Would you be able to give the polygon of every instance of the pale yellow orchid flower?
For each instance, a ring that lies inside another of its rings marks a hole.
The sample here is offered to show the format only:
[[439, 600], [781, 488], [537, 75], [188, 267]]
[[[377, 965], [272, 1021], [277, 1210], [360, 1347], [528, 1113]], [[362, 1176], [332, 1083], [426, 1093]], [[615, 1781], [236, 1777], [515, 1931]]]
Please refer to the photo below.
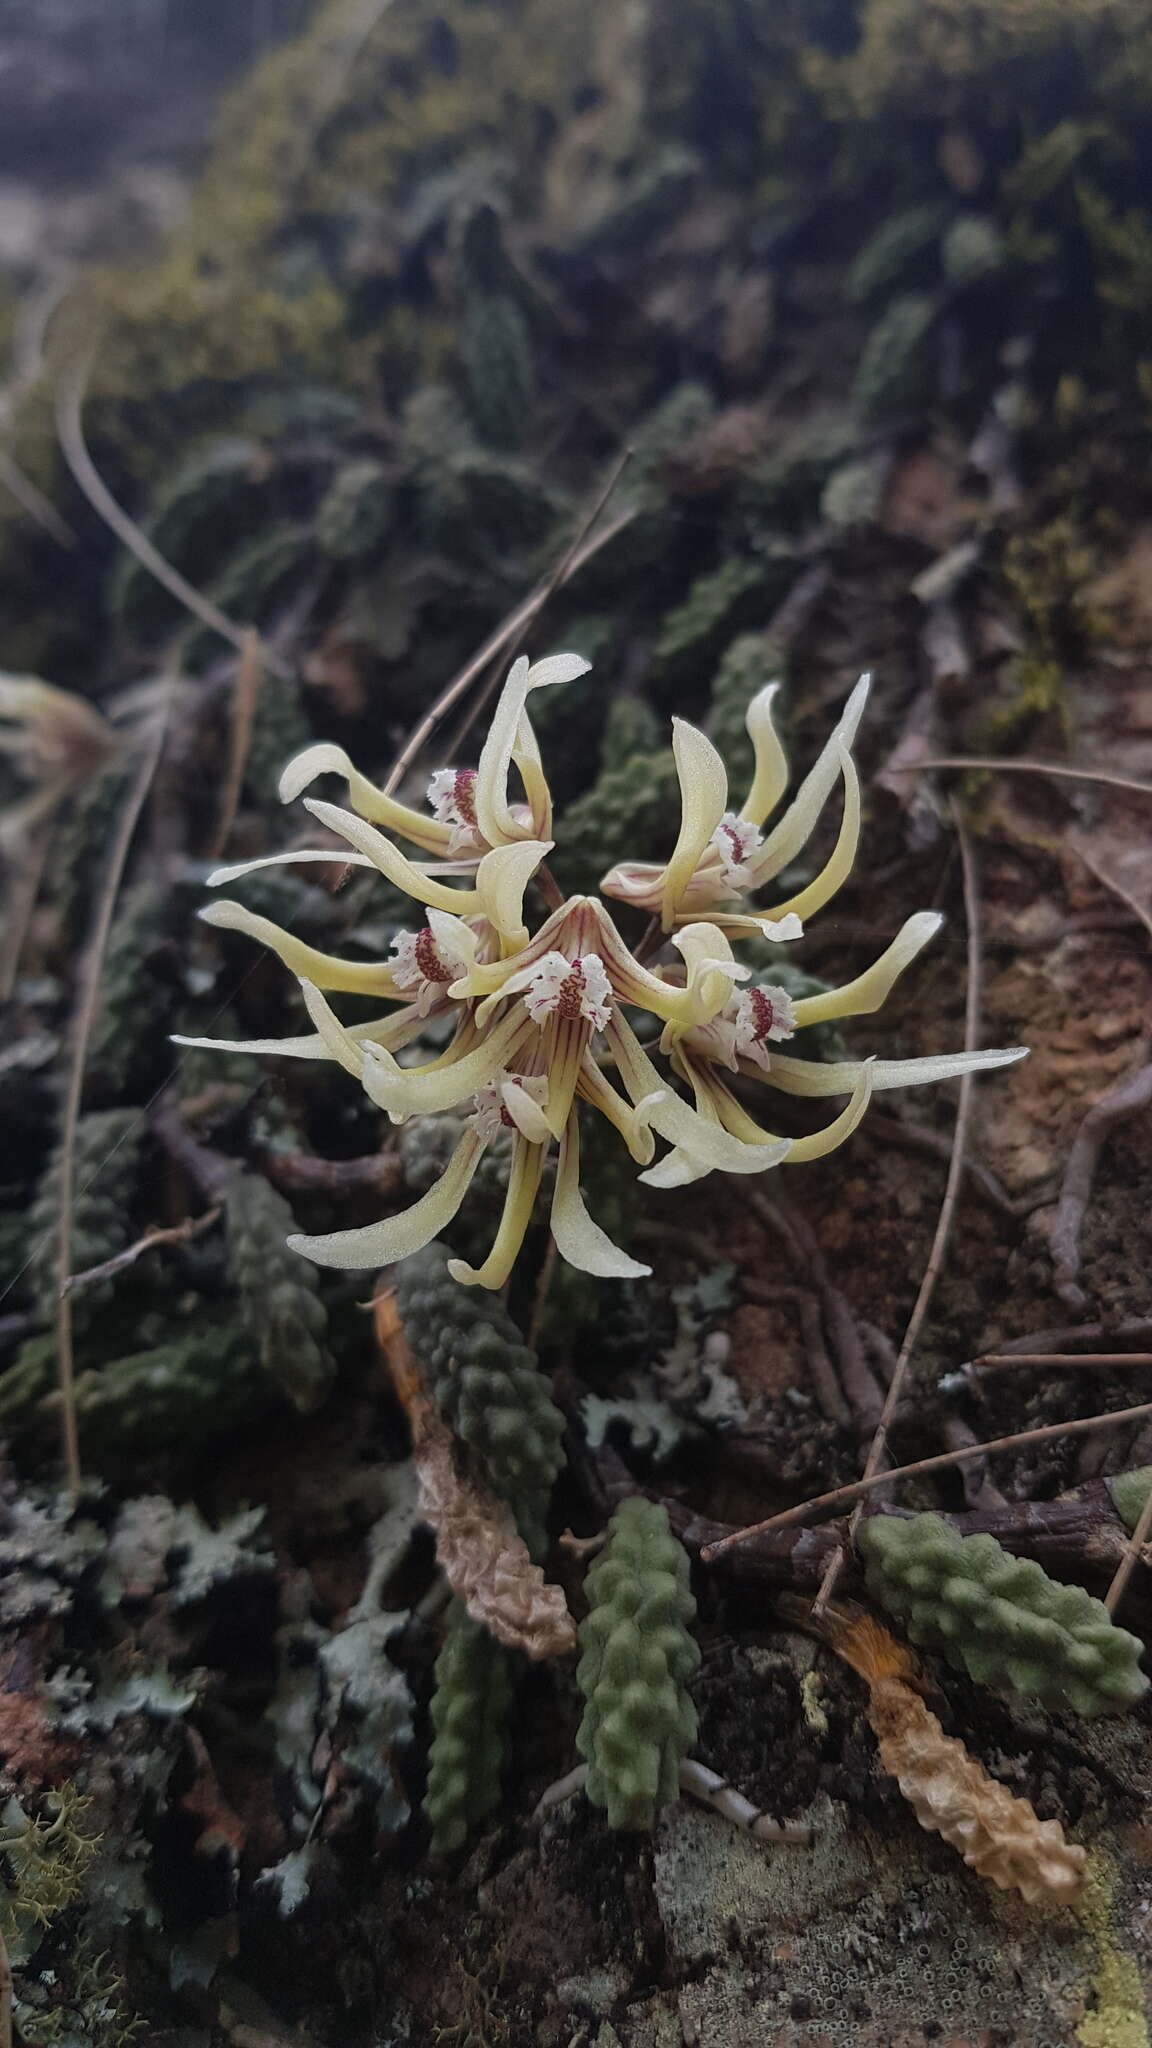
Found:
[[[466, 1128], [439, 1183], [406, 1211], [358, 1229], [289, 1240], [319, 1264], [352, 1269], [394, 1263], [450, 1227], [486, 1148], [503, 1128], [512, 1131], [511, 1168], [501, 1217], [488, 1256], [475, 1266], [453, 1259], [450, 1269], [461, 1284], [498, 1288], [506, 1283], [534, 1216], [550, 1148], [559, 1147], [549, 1223], [560, 1256], [598, 1278], [634, 1278], [648, 1271], [612, 1242], [585, 1209], [579, 1186], [581, 1104], [613, 1124], [648, 1186], [679, 1188], [714, 1171], [750, 1175], [822, 1157], [851, 1137], [875, 1092], [1005, 1065], [1024, 1055], [1021, 1048], [902, 1061], [811, 1062], [782, 1050], [798, 1030], [829, 1019], [872, 1014], [941, 922], [933, 912], [911, 916], [878, 960], [843, 986], [797, 1000], [768, 980], [752, 980], [731, 942], [751, 933], [791, 940], [845, 881], [856, 855], [862, 800], [850, 749], [869, 687], [862, 678], [813, 768], [766, 838], [761, 829], [787, 789], [787, 760], [773, 723], [774, 684], [759, 693], [747, 713], [756, 766], [743, 810], [729, 813], [722, 761], [706, 737], [681, 719], [673, 727], [682, 822], [667, 864], [614, 868], [604, 889], [658, 914], [666, 935], [651, 957], [636, 957], [599, 898], [574, 896], [532, 923], [532, 882], [552, 846], [552, 803], [526, 706], [533, 690], [577, 679], [588, 666], [579, 656], [513, 664], [475, 770], [439, 770], [429, 791], [436, 815], [427, 818], [374, 789], [334, 746], [311, 747], [286, 769], [281, 793], [296, 797], [323, 771], [344, 776], [352, 809], [306, 797], [306, 806], [344, 845], [276, 854], [216, 871], [212, 883], [230, 883], [263, 866], [302, 862], [352, 863], [378, 872], [420, 906], [423, 921], [395, 935], [388, 961], [347, 961], [322, 952], [229, 898], [201, 913], [209, 923], [259, 939], [298, 977], [313, 1033], [292, 1038], [226, 1042], [229, 1049], [335, 1062], [393, 1122], [463, 1111]], [[769, 911], [746, 900], [796, 858], [839, 780], [844, 804], [836, 846], [819, 876]], [[793, 1139], [765, 1127], [733, 1089], [748, 1080], [796, 1097], [847, 1096], [846, 1104], [820, 1131]], [[394, 1008], [367, 1024], [344, 1025], [328, 998], [343, 993], [375, 995]], [[396, 1056], [417, 1044], [432, 1019], [455, 1027], [441, 1050], [407, 1064]], [[656, 1019], [667, 1070], [657, 1067], [628, 1018], [629, 1009]], [[397, 849], [392, 832], [436, 858], [418, 863]], [[524, 800], [509, 790], [515, 770]]]

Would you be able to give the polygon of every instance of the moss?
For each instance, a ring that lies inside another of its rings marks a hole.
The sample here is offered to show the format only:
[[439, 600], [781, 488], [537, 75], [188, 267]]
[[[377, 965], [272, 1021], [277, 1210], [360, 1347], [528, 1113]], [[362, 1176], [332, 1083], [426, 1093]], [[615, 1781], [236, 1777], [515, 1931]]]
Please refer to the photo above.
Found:
[[853, 387], [853, 407], [862, 424], [881, 425], [905, 422], [923, 410], [933, 394], [935, 378], [931, 347], [932, 332], [939, 310], [939, 301], [931, 294], [908, 292], [893, 300], [867, 336]]
[[734, 634], [757, 621], [780, 591], [781, 566], [735, 556], [716, 569], [696, 578], [684, 600], [667, 615], [653, 650], [653, 668], [661, 685], [679, 693], [694, 683], [698, 686]]

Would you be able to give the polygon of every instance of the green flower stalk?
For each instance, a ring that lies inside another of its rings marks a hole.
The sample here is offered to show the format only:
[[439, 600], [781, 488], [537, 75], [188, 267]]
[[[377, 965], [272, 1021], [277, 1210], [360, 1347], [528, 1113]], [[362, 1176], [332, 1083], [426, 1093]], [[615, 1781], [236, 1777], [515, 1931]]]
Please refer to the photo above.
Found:
[[[475, 770], [441, 769], [429, 784], [430, 815], [376, 790], [334, 744], [312, 746], [290, 763], [280, 782], [284, 801], [298, 797], [324, 772], [345, 779], [351, 810], [308, 796], [305, 806], [348, 847], [350, 862], [374, 870], [421, 906], [422, 924], [396, 936], [388, 961], [349, 962], [323, 953], [232, 900], [204, 910], [206, 921], [262, 939], [298, 977], [315, 1034], [286, 1040], [216, 1041], [225, 1049], [334, 1060], [395, 1123], [464, 1107], [467, 1124], [440, 1181], [403, 1214], [357, 1229], [288, 1240], [316, 1263], [344, 1269], [376, 1267], [408, 1257], [450, 1226], [486, 1150], [503, 1130], [513, 1138], [505, 1205], [489, 1255], [477, 1265], [452, 1260], [456, 1281], [497, 1290], [506, 1283], [523, 1242], [553, 1146], [558, 1153], [550, 1207], [551, 1232], [562, 1258], [598, 1278], [633, 1279], [650, 1271], [616, 1245], [588, 1214], [580, 1189], [580, 1103], [614, 1124], [648, 1185], [679, 1187], [717, 1170], [748, 1175], [825, 1156], [857, 1128], [873, 1092], [1013, 1063], [1023, 1048], [906, 1060], [810, 1061], [779, 1050], [796, 1031], [827, 1020], [873, 1013], [941, 922], [935, 912], [913, 915], [877, 962], [844, 986], [792, 1001], [783, 987], [754, 985], [731, 940], [793, 941], [848, 877], [857, 849], [862, 803], [850, 750], [870, 686], [861, 679], [819, 759], [776, 824], [764, 829], [787, 789], [788, 766], [771, 711], [777, 685], [759, 691], [746, 716], [756, 766], [742, 810], [730, 811], [725, 765], [705, 734], [675, 719], [673, 749], [680, 794], [680, 831], [667, 864], [623, 863], [604, 876], [601, 893], [655, 914], [666, 937], [651, 967], [629, 949], [601, 897], [572, 895], [530, 929], [527, 893], [552, 848], [552, 801], [528, 712], [533, 692], [578, 680], [590, 665], [575, 654], [513, 664]], [[764, 1127], [731, 1092], [732, 1074], [801, 1096], [847, 1096], [847, 1104], [821, 1132], [793, 1140]], [[808, 886], [766, 909], [751, 900], [802, 852], [837, 784], [844, 790], [841, 830], [827, 865]], [[377, 997], [388, 1008], [376, 1019], [346, 1028], [327, 998], [343, 991]], [[405, 1066], [397, 1057], [435, 1018], [453, 1029], [445, 1051]], [[283, 853], [216, 872], [214, 884], [284, 861], [331, 860], [331, 848]], [[661, 1067], [642, 1046], [627, 1011], [648, 1012], [660, 1033]], [[404, 837], [426, 859], [410, 859], [393, 840]]]

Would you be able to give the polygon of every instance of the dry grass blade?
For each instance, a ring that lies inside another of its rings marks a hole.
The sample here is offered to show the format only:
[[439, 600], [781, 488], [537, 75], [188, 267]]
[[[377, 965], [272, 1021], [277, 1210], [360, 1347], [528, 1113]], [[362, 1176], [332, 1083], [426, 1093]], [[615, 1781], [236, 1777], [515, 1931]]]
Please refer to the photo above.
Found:
[[[80, 355], [60, 377], [57, 394], [56, 417], [59, 442], [72, 474], [96, 511], [149, 572], [194, 616], [243, 654], [248, 644], [249, 631], [226, 615], [171, 565], [113, 496], [97, 470], [86, 443], [83, 428], [83, 402], [93, 355]], [[266, 654], [267, 663], [278, 675], [290, 674], [274, 655]]]
[[989, 1369], [1028, 1368], [1110, 1370], [1126, 1367], [1152, 1367], [1152, 1352], [1063, 1354], [1038, 1352], [1015, 1354], [987, 1354], [976, 1358], [966, 1370], [969, 1375], [978, 1375]]
[[1062, 764], [1047, 763], [1027, 758], [946, 756], [928, 758], [900, 765], [892, 772], [903, 774], [931, 770], [967, 770], [1006, 773], [1025, 773], [1081, 782], [1152, 797], [1152, 784], [1118, 776], [1103, 770], [1082, 769]]
[[264, 678], [266, 663], [263, 645], [253, 629], [244, 634], [244, 646], [234, 677], [232, 691], [228, 765], [216, 829], [208, 853], [209, 860], [216, 861], [223, 855], [237, 811], [250, 748], [256, 710]]
[[[908, 1369], [943, 1267], [964, 1171], [974, 1077], [970, 1071], [961, 1077], [951, 1156], [944, 1194], [928, 1261], [886, 1394], [882, 1410], [865, 1465], [863, 1478], [870, 1481], [887, 1456], [889, 1429], [903, 1393]], [[951, 808], [961, 854], [967, 934], [967, 982], [965, 1012], [965, 1051], [975, 1051], [980, 1030], [982, 987], [981, 929], [978, 876], [973, 845], [956, 805]], [[815, 1604], [819, 1613], [830, 1598], [843, 1566], [843, 1551], [832, 1558]], [[856, 1510], [849, 1527], [848, 1544], [853, 1540], [860, 1510]]]
[[847, 1505], [880, 1488], [911, 1478], [956, 1467], [998, 1452], [1073, 1435], [1084, 1435], [1100, 1429], [1112, 1429], [1152, 1417], [1152, 1402], [1124, 1409], [1042, 1426], [935, 1455], [849, 1483], [791, 1507], [755, 1525], [751, 1525], [702, 1548], [700, 1555], [704, 1563], [713, 1563], [731, 1551], [761, 1535], [805, 1521], [814, 1515]]
[[[491, 661], [524, 633], [559, 586], [593, 558], [596, 553], [630, 523], [635, 513], [628, 509], [572, 549], [562, 560], [559, 571], [552, 571], [485, 641], [477, 653], [453, 679], [414, 730], [395, 763], [384, 786], [384, 794], [392, 794], [439, 724]], [[598, 514], [603, 498], [583, 525], [584, 533]]]
[[1104, 1603], [1111, 1614], [1115, 1613], [1137, 1564], [1140, 1560], [1152, 1534], [1152, 1487], [1150, 1487], [1136, 1524], [1131, 1533], [1125, 1551], [1107, 1591]]
[[75, 1146], [88, 1046], [98, 1006], [102, 969], [117, 896], [135, 831], [161, 760], [168, 727], [167, 707], [144, 745], [138, 768], [123, 803], [97, 900], [90, 937], [81, 967], [62, 1117], [55, 1276], [57, 1293], [56, 1338], [63, 1446], [68, 1488], [74, 1499], [80, 1490], [81, 1471], [75, 1402], [75, 1372], [71, 1280], [71, 1248], [75, 1186]]

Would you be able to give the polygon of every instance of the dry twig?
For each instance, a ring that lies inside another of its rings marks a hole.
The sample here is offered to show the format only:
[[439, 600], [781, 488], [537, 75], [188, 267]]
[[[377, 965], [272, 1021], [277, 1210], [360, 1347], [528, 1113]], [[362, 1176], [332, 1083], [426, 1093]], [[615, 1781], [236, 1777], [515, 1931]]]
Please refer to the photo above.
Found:
[[1152, 1416], [1152, 1402], [1117, 1411], [1046, 1425], [935, 1455], [843, 1485], [706, 1545], [701, 1552], [702, 1561], [711, 1564], [752, 1538], [797, 1524], [827, 1509], [848, 1505], [878, 1488], [967, 1463], [998, 1452], [1072, 1435], [1085, 1435], [1104, 1428], [1114, 1428]]
[[1008, 773], [1028, 773], [1081, 782], [1152, 797], [1152, 785], [1099, 770], [1092, 770], [1022, 758], [946, 756], [926, 758], [900, 767], [899, 772], [905, 773], [932, 770], [969, 770]]
[[62, 1433], [68, 1488], [74, 1499], [79, 1494], [81, 1471], [75, 1401], [75, 1370], [71, 1290], [71, 1248], [75, 1186], [75, 1148], [88, 1048], [98, 1006], [102, 969], [116, 901], [134, 835], [159, 765], [167, 733], [172, 691], [170, 684], [165, 705], [142, 752], [138, 768], [125, 798], [97, 900], [91, 933], [79, 973], [79, 987], [62, 1115], [56, 1260], [56, 1337]]
[[228, 762], [217, 825], [207, 856], [210, 861], [218, 861], [223, 855], [237, 811], [250, 748], [256, 710], [264, 678], [265, 656], [260, 638], [253, 629], [244, 634], [244, 646], [233, 678]]
[[149, 1229], [135, 1243], [96, 1266], [69, 1276], [65, 1286], [69, 1293], [111, 1277], [134, 1264], [144, 1253], [163, 1246], [186, 1243], [204, 1233], [217, 1219], [221, 1212], [219, 1207], [213, 1207], [200, 1215], [170, 1227]]
[[[864, 1469], [864, 1480], [870, 1480], [887, 1457], [889, 1429], [903, 1392], [911, 1359], [943, 1268], [963, 1174], [974, 1075], [969, 1071], [961, 1077], [951, 1159], [938, 1221], [923, 1278], [904, 1336]], [[951, 805], [961, 855], [967, 931], [967, 981], [965, 1015], [965, 1051], [975, 1051], [980, 1030], [982, 967], [978, 877], [973, 846], [956, 804]], [[816, 1603], [818, 1613], [831, 1597], [843, 1564], [834, 1557]], [[850, 1523], [848, 1541], [854, 1538], [859, 1510]], [[953, 1449], [966, 1452], [972, 1447], [953, 1443]]]
[[1150, 1487], [1136, 1524], [1131, 1533], [1124, 1553], [1105, 1596], [1105, 1605], [1113, 1615], [1123, 1596], [1136, 1565], [1144, 1554], [1152, 1531], [1152, 1487]]
[[[249, 642], [250, 630], [233, 621], [173, 567], [113, 496], [95, 466], [83, 431], [83, 403], [95, 349], [80, 353], [59, 381], [56, 409], [57, 431], [61, 448], [76, 481], [103, 520], [149, 572], [202, 623], [244, 654]], [[265, 655], [270, 668], [285, 677], [291, 672], [272, 654]]]

